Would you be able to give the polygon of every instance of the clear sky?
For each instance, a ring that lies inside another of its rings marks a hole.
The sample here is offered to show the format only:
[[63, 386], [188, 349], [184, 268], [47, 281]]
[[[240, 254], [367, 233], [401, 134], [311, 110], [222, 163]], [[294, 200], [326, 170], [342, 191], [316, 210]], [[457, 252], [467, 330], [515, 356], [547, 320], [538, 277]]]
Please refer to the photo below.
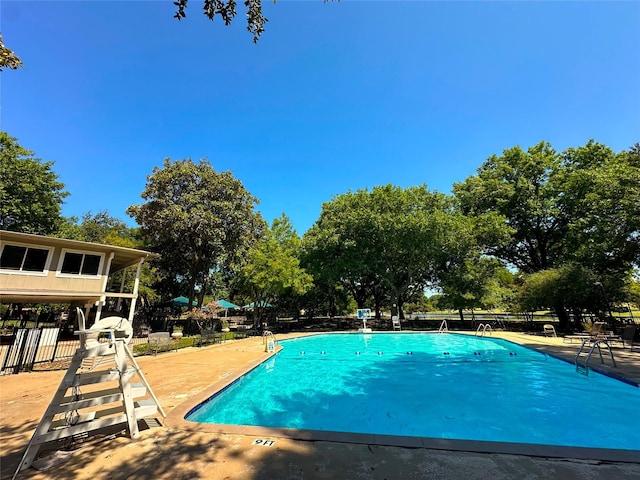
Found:
[[301, 236], [317, 220], [323, 202], [348, 191], [390, 183], [404, 187], [423, 184], [436, 191], [449, 192], [453, 184], [471, 176], [487, 157], [516, 145], [526, 148], [545, 139], [558, 150], [585, 144], [591, 137], [621, 152], [640, 140], [640, 2], [516, 2], [344, 1], [326, 4], [321, 0], [265, 2], [266, 31], [256, 46], [247, 30], [241, 0], [234, 23], [226, 28], [219, 18], [212, 23], [201, 14], [202, 0], [191, 0], [185, 21], [174, 20], [172, 0], [130, 1], [2, 1], [0, 17], [4, 42], [20, 56], [26, 68], [1, 73], [1, 128], [45, 161], [55, 161], [54, 169], [70, 193], [62, 212], [68, 216], [103, 210], [134, 225], [124, 212], [129, 205], [140, 203], [147, 175], [167, 157], [175, 159], [207, 157], [217, 171], [230, 170], [260, 202], [258, 208], [268, 222], [285, 211]]

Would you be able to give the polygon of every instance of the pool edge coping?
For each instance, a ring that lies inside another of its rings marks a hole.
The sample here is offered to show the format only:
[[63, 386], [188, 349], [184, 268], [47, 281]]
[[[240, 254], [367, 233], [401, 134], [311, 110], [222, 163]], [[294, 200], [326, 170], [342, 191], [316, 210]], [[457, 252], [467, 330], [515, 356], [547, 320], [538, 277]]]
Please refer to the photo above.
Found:
[[[177, 405], [168, 413], [163, 422], [169, 428], [197, 433], [209, 433], [282, 438], [305, 441], [319, 441], [401, 447], [489, 454], [498, 454], [519, 455], [531, 457], [556, 458], [579, 460], [591, 460], [640, 464], [639, 450], [622, 450], [520, 443], [495, 442], [476, 440], [446, 439], [430, 437], [419, 437], [313, 430], [207, 423], [188, 421], [185, 417], [217, 393], [227, 388], [239, 379], [280, 352], [283, 347], [278, 345], [274, 352], [270, 352], [264, 357], [250, 362], [243, 368], [226, 377], [219, 380], [199, 393]], [[308, 336], [343, 332], [310, 332], [299, 336]], [[532, 350], [549, 355], [549, 353], [532, 347]], [[502, 340], [518, 343], [504, 338]], [[560, 360], [564, 359], [551, 355]]]

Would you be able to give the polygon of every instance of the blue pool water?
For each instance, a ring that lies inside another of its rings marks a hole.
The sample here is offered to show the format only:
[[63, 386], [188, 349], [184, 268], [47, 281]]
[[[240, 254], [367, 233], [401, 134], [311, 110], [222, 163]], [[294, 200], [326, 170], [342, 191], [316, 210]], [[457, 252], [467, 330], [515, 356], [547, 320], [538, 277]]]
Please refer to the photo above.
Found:
[[281, 341], [282, 351], [192, 411], [186, 420], [198, 422], [454, 439], [634, 450], [640, 450], [640, 430], [637, 419], [640, 389], [594, 372], [587, 376], [576, 373], [573, 365], [504, 340], [451, 334], [331, 334]]

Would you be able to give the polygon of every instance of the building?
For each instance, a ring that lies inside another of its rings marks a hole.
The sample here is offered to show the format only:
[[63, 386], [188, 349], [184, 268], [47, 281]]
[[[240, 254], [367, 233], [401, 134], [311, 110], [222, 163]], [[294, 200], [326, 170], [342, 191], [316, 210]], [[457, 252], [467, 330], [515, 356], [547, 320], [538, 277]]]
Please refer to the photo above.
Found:
[[[0, 303], [57, 303], [68, 304], [72, 307], [84, 307], [87, 314], [92, 307], [96, 307], [95, 321], [99, 320], [108, 298], [114, 300], [119, 308], [125, 298], [130, 305], [128, 319], [132, 323], [137, 300], [140, 272], [143, 262], [156, 258], [157, 254], [135, 249], [8, 231], [0, 231]], [[135, 275], [133, 285], [130, 291], [125, 291], [127, 283], [125, 281], [133, 269]], [[121, 271], [125, 271], [118, 285], [113, 285], [112, 278], [114, 274]]]

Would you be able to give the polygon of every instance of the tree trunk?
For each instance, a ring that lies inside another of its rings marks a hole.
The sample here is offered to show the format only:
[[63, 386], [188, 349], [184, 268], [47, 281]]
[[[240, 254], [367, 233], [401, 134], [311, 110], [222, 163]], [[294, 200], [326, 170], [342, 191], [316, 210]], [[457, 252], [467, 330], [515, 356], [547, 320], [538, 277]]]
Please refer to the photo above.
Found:
[[399, 295], [397, 301], [398, 312], [398, 316], [400, 320], [404, 320], [405, 318], [403, 306], [404, 304], [404, 300], [401, 295]]
[[554, 305], [554, 310], [558, 318], [559, 324], [559, 331], [567, 331], [569, 324], [569, 316], [564, 305], [560, 304]]
[[187, 311], [191, 311], [193, 308], [193, 302], [195, 295], [195, 280], [193, 279], [189, 281], [189, 289], [188, 300]]

